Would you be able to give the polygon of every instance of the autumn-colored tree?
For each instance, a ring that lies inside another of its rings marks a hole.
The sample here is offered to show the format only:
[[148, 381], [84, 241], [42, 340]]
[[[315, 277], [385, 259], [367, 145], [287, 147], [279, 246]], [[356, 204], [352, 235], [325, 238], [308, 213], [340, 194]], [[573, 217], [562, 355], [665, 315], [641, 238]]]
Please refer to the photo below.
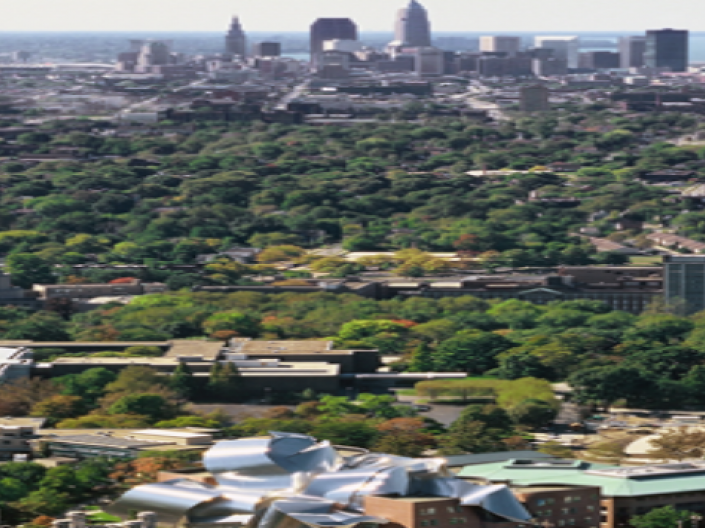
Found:
[[89, 279], [85, 277], [73, 275], [69, 275], [64, 279], [63, 283], [65, 284], [74, 285], [86, 284], [91, 283]]
[[478, 242], [478, 238], [476, 235], [468, 234], [462, 234], [458, 239], [453, 242], [453, 246], [459, 251], [470, 251], [474, 252], [478, 251], [479, 247]]
[[76, 417], [85, 412], [85, 404], [82, 398], [78, 396], [68, 395], [54, 395], [35, 404], [30, 414], [32, 416], [46, 417], [51, 425], [63, 419]]
[[434, 446], [435, 442], [433, 436], [425, 432], [425, 424], [421, 418], [395, 418], [386, 421], [376, 426], [380, 434], [373, 448], [377, 451], [410, 457], [418, 457], [422, 455], [424, 451]]
[[34, 406], [38, 403], [58, 394], [60, 389], [50, 381], [37, 378], [31, 379], [21, 379], [0, 385], [0, 415], [7, 416], [24, 416], [30, 413]]
[[267, 410], [262, 417], [269, 419], [275, 419], [280, 420], [293, 418], [295, 415], [294, 411], [286, 407], [282, 406], [277, 406], [267, 409]]
[[417, 326], [418, 324], [419, 323], [410, 320], [404, 319], [398, 319], [396, 320], [392, 320], [392, 322], [399, 324], [407, 328], [411, 328]]
[[164, 471], [177, 469], [183, 466], [185, 462], [173, 457], [144, 457], [130, 461], [117, 463], [113, 472], [110, 474], [110, 478], [127, 485], [132, 486], [136, 484], [155, 482], [159, 471]]
[[37, 526], [51, 526], [53, 522], [56, 518], [44, 515], [40, 516], [35, 518], [31, 523], [32, 525]]
[[234, 330], [218, 330], [213, 332], [210, 337], [217, 340], [222, 341], [226, 343], [231, 339], [238, 336], [240, 334]]

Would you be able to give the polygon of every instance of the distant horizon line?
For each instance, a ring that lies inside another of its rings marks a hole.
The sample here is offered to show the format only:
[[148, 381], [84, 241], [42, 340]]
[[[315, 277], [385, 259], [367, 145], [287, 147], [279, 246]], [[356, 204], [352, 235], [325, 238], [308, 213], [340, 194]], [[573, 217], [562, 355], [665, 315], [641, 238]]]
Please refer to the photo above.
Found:
[[[640, 34], [653, 29], [682, 29], [680, 28], [650, 28], [646, 29], [600, 30], [529, 30], [433, 30], [433, 35], [444, 34], [472, 34], [494, 35], [511, 34], [533, 34], [537, 33], [548, 34], [629, 34], [635, 33]], [[70, 34], [83, 33], [89, 34], [104, 33], [193, 33], [209, 33], [224, 33], [228, 30], [215, 30], [157, 29], [153, 30], [145, 29], [129, 30], [125, 29], [103, 30], [32, 30], [28, 29], [8, 30], [0, 28], [0, 40], [4, 34], [30, 33], [66, 33]], [[244, 33], [279, 33], [308, 35], [309, 30], [250, 30], [246, 29]], [[360, 30], [360, 34], [394, 34], [393, 30]], [[688, 30], [690, 34], [696, 34], [705, 33], [705, 29], [700, 30]]]

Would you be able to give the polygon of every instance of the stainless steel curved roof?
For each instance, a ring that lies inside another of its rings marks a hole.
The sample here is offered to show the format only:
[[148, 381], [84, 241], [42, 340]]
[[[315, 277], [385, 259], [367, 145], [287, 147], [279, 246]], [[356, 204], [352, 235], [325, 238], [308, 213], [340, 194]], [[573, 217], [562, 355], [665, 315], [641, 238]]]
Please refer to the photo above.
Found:
[[312, 528], [352, 528], [361, 523], [386, 524], [389, 520], [364, 514], [364, 496], [420, 496], [458, 498], [461, 505], [477, 507], [511, 521], [526, 521], [531, 517], [506, 486], [484, 486], [472, 484], [453, 477], [442, 459], [415, 459], [376, 453], [356, 455], [345, 459], [327, 442], [318, 442], [310, 436], [290, 433], [272, 433], [272, 438], [252, 438], [219, 442], [204, 455], [204, 465], [214, 476], [219, 485], [212, 486], [184, 479], [139, 486], [129, 491], [111, 505], [108, 511], [126, 517], [133, 511], [148, 510], [157, 513], [160, 523], [217, 524], [239, 523], [248, 528], [286, 528], [294, 523], [301, 523]]

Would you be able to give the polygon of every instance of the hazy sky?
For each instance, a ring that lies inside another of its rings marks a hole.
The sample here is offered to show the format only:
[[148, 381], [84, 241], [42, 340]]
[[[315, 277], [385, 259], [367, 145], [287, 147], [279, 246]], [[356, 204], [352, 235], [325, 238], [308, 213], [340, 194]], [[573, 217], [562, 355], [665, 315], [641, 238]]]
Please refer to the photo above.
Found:
[[[0, 0], [0, 30], [43, 31], [159, 30], [166, 31], [222, 31], [233, 12], [240, 15], [246, 30], [270, 31], [304, 31], [316, 17], [352, 17], [363, 31], [391, 30], [394, 13], [407, 0], [14, 0]], [[668, 27], [705, 31], [705, 1], [699, 0], [422, 0], [430, 13], [433, 29], [441, 31], [601, 31], [638, 30]]]

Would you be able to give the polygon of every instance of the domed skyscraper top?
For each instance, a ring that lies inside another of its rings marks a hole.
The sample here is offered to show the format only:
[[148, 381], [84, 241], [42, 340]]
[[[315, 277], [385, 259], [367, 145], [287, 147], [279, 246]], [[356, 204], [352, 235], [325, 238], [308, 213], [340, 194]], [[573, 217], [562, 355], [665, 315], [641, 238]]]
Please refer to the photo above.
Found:
[[395, 41], [410, 47], [426, 47], [431, 46], [431, 36], [430, 25], [426, 9], [416, 0], [410, 0], [409, 5], [405, 8], [399, 10], [397, 16], [395, 28]]

